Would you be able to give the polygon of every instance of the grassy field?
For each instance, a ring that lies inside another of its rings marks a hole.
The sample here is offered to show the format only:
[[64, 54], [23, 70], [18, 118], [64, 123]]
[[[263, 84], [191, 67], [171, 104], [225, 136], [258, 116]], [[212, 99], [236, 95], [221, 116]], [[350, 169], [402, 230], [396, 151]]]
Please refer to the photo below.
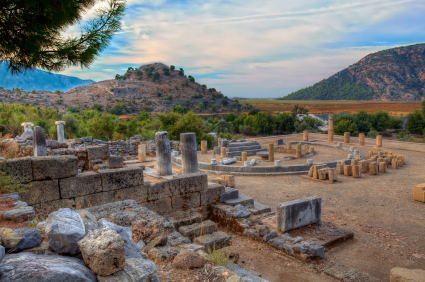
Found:
[[258, 108], [263, 111], [268, 110], [275, 112], [279, 112], [284, 111], [288, 112], [293, 108], [294, 104], [299, 104], [309, 109], [309, 113], [317, 114], [338, 113], [357, 113], [361, 111], [365, 111], [369, 113], [376, 112], [379, 110], [383, 110], [387, 112], [397, 112], [399, 116], [407, 114], [421, 108], [421, 102], [407, 102], [373, 101], [351, 101], [343, 100], [321, 101], [304, 101], [280, 100], [258, 99], [249, 99], [247, 100], [241, 100], [241, 103], [250, 104]]

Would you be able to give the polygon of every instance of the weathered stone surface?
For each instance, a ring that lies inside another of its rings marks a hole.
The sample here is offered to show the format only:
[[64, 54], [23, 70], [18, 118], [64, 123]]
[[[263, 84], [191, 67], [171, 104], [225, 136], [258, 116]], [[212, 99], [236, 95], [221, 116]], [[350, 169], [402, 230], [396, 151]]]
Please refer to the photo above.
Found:
[[174, 231], [167, 236], [167, 241], [169, 246], [175, 247], [184, 244], [190, 244], [191, 242], [189, 238], [187, 237], [185, 237], [180, 233], [176, 231]]
[[272, 239], [277, 237], [278, 235], [279, 234], [275, 231], [273, 231], [269, 233], [263, 237], [263, 239], [266, 243], [267, 242]]
[[68, 208], [73, 209], [76, 207], [76, 203], [74, 199], [62, 199], [58, 200], [49, 202], [41, 202], [43, 203], [33, 205], [36, 214], [39, 215], [46, 217], [52, 212], [53, 212], [61, 208]]
[[93, 160], [100, 159], [104, 160], [108, 159], [110, 155], [109, 150], [109, 145], [105, 144], [104, 145], [96, 146], [87, 146], [87, 150], [88, 160]]
[[9, 175], [13, 177], [15, 177], [16, 181], [23, 183], [27, 183], [33, 180], [31, 161], [31, 157], [27, 157], [23, 158], [20, 158], [7, 160], [7, 161], [0, 164], [0, 170], [4, 171]]
[[33, 157], [31, 158], [33, 177], [34, 180], [41, 180], [58, 179], [70, 177], [74, 176], [78, 174], [78, 158], [75, 156], [66, 155], [64, 156], [55, 156]]
[[37, 246], [41, 244], [42, 240], [40, 233], [34, 228], [19, 228], [21, 229], [17, 229], [14, 231], [22, 235], [23, 239], [16, 245], [14, 249], [17, 250], [22, 250], [31, 248]]
[[37, 255], [26, 252], [21, 253], [8, 255], [3, 260], [0, 270], [1, 275], [0, 281], [25, 281], [62, 282], [96, 282], [96, 276], [87, 268], [82, 260], [76, 258], [54, 255]]
[[167, 247], [159, 247], [153, 248], [149, 250], [148, 255], [150, 259], [157, 263], [158, 262], [170, 261], [174, 259], [179, 253], [178, 249], [174, 247], [169, 247], [165, 246]]
[[188, 133], [181, 133], [180, 136], [181, 162], [182, 160], [182, 174], [198, 173], [198, 170], [197, 146], [196, 141], [196, 134], [192, 132]]
[[4, 194], [0, 195], [0, 199], [5, 200], [5, 199], [13, 201], [17, 201], [21, 199], [18, 193], [16, 192], [12, 193]]
[[45, 137], [43, 132], [43, 128], [39, 126], [35, 126], [33, 132], [33, 152], [34, 156], [45, 156], [47, 155], [46, 142]]
[[103, 228], [111, 229], [117, 232], [121, 236], [124, 241], [125, 255], [127, 261], [130, 258], [143, 258], [141, 251], [141, 250], [137, 244], [132, 240], [129, 234], [125, 228], [117, 225], [110, 222], [106, 219], [100, 219], [98, 222], [100, 227]]
[[197, 237], [208, 234], [211, 234], [217, 231], [217, 227], [215, 222], [208, 220], [206, 221], [186, 226], [182, 226], [178, 229], [181, 234], [186, 237], [192, 238]]
[[237, 263], [239, 259], [239, 253], [235, 246], [229, 246], [227, 247], [225, 247], [219, 250], [217, 250], [217, 253], [218, 255], [228, 257], [230, 261], [234, 262], [232, 263]]
[[201, 191], [201, 206], [205, 206], [219, 202], [220, 202], [220, 194], [225, 193], [225, 188], [223, 185], [217, 184], [208, 185], [208, 189]]
[[108, 191], [126, 188], [136, 186], [143, 185], [143, 170], [141, 167], [133, 166], [129, 166], [123, 168], [99, 170], [102, 180], [103, 191]]
[[5, 255], [5, 248], [4, 247], [0, 245], [0, 263], [1, 263]]
[[256, 228], [256, 232], [261, 236], [264, 236], [268, 234], [269, 232], [270, 234], [270, 227], [266, 225], [256, 225], [255, 228]]
[[246, 208], [240, 204], [237, 204], [233, 209], [233, 210], [228, 212], [228, 215], [230, 215], [236, 218], [245, 218], [250, 216], [251, 214], [251, 212]]
[[150, 250], [154, 248], [159, 246], [163, 246], [167, 244], [167, 240], [168, 240], [167, 236], [163, 235], [161, 236], [159, 236], [150, 241], [143, 249], [143, 250], [145, 253], [149, 253]]
[[202, 173], [194, 173], [190, 174], [180, 175], [175, 178], [179, 179], [180, 185], [180, 193], [182, 194], [198, 192], [208, 189], [208, 178], [206, 174]]
[[34, 219], [35, 216], [35, 212], [33, 207], [29, 206], [25, 206], [20, 208], [7, 211], [3, 213], [3, 218], [7, 219], [8, 220], [14, 220], [18, 222], [21, 222], [30, 220]]
[[153, 201], [169, 197], [173, 196], [172, 195], [170, 188], [170, 183], [167, 181], [162, 181], [148, 186], [148, 199], [149, 201]]
[[85, 208], [94, 206], [98, 206], [113, 202], [114, 202], [115, 198], [114, 197], [115, 191], [107, 191], [105, 192], [100, 192], [98, 193], [81, 196], [75, 198], [75, 206], [78, 208]]
[[77, 175], [73, 177], [61, 179], [59, 180], [60, 192], [61, 198], [71, 198], [101, 192], [102, 190], [101, 175], [95, 172], [85, 172]]
[[14, 248], [23, 238], [22, 234], [13, 230], [9, 228], [0, 228], [0, 238], [2, 239], [2, 243], [4, 247], [9, 248]]
[[186, 211], [192, 208], [199, 207], [201, 203], [200, 200], [200, 195], [199, 191], [194, 193], [188, 193], [181, 195], [174, 195], [172, 198], [172, 207], [173, 211]]
[[138, 221], [132, 222], [132, 239], [136, 242], [142, 240], [148, 244], [153, 240], [158, 237], [170, 234], [174, 231], [174, 226], [168, 222], [164, 219], [156, 221], [157, 220], [150, 220], [145, 218]]
[[24, 189], [26, 189], [26, 192], [20, 194], [23, 201], [27, 202], [28, 205], [38, 204], [42, 202], [47, 202], [61, 199], [60, 198], [59, 187], [57, 178], [56, 180], [33, 181], [29, 184], [24, 186]]
[[79, 214], [73, 211], [68, 208], [63, 208], [51, 213], [46, 220], [46, 224], [45, 229], [46, 233], [49, 243], [53, 250], [58, 252], [75, 254], [79, 252], [78, 241], [82, 239], [86, 235], [84, 223], [82, 219]]
[[114, 193], [114, 201], [121, 201], [125, 200], [132, 199], [136, 201], [140, 204], [144, 203], [147, 201], [148, 193], [148, 189], [149, 185], [144, 184], [139, 186], [131, 187], [113, 191]]
[[159, 282], [159, 279], [157, 273], [155, 264], [149, 260], [143, 259], [130, 258], [126, 259], [126, 263], [123, 270], [119, 271], [112, 275], [108, 276], [97, 276], [99, 282]]
[[313, 223], [317, 223], [321, 222], [321, 198], [311, 197], [307, 198], [291, 201], [278, 204], [277, 208], [278, 220], [278, 229], [282, 231], [292, 230], [299, 227], [308, 225]]
[[115, 231], [111, 229], [99, 229], [90, 233], [77, 243], [80, 249], [85, 263], [94, 273], [103, 276], [110, 275], [124, 268], [125, 262], [125, 256], [124, 241], [120, 235]]
[[85, 230], [86, 234], [87, 234], [95, 230], [99, 229], [99, 225], [98, 224], [95, 216], [89, 212], [84, 210], [78, 212], [79, 215], [83, 221], [85, 228]]
[[107, 164], [111, 169], [114, 168], [120, 168], [124, 167], [124, 158], [121, 156], [115, 156], [111, 155], [108, 160]]
[[[108, 203], [103, 205], [88, 207], [90, 208], [85, 208], [84, 210], [89, 212], [95, 216], [97, 220], [99, 220], [103, 218], [110, 218], [111, 214], [119, 212], [130, 211], [132, 211], [137, 208], [142, 209], [135, 200], [123, 200], [125, 201], [120, 201]], [[144, 210], [148, 211], [147, 209]]]
[[390, 282], [425, 282], [425, 270], [419, 269], [409, 269], [398, 267], [396, 267], [391, 269], [390, 278]]
[[169, 217], [168, 220], [170, 222], [174, 225], [175, 229], [177, 229], [181, 226], [190, 225], [196, 223], [200, 223], [202, 220], [202, 215], [198, 212], [192, 212], [188, 215], [183, 217], [179, 216], [173, 217]]
[[425, 202], [425, 184], [416, 184], [418, 185], [414, 185], [413, 193], [413, 197], [415, 201]]
[[198, 237], [194, 239], [194, 243], [204, 246], [206, 250], [212, 250], [215, 248], [216, 250], [229, 246], [231, 246], [232, 242], [231, 240], [231, 236], [230, 236], [224, 232], [220, 231], [210, 234]]
[[170, 215], [172, 212], [173, 211], [172, 206], [172, 200], [170, 196], [169, 198], [165, 198], [155, 201], [148, 202], [142, 203], [140, 205], [161, 215]]
[[38, 255], [56, 255], [59, 253], [52, 249], [47, 241], [42, 241], [40, 245], [33, 247], [34, 248], [25, 249], [25, 252], [27, 252]]
[[188, 269], [199, 268], [204, 266], [206, 262], [204, 258], [202, 256], [195, 252], [190, 250], [184, 250], [176, 256], [173, 261], [172, 266], [177, 269]]

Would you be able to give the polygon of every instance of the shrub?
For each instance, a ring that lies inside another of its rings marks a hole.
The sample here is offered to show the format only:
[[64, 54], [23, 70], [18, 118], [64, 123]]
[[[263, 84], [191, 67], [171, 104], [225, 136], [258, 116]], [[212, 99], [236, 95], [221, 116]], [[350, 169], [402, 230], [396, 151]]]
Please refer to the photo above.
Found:
[[157, 72], [155, 72], [152, 79], [153, 82], [158, 81], [160, 77], [160, 74]]
[[177, 73], [181, 76], [184, 76], [184, 72], [183, 68], [180, 68], [179, 73]]
[[97, 110], [98, 112], [102, 112], [104, 110], [103, 105], [99, 104], [93, 104], [92, 108], [93, 110]]
[[64, 100], [62, 99], [58, 99], [57, 98], [56, 103], [60, 105], [63, 104]]
[[56, 90], [55, 89], [54, 94], [60, 94], [63, 93], [59, 90]]
[[175, 66], [173, 65], [171, 65], [170, 68], [171, 71], [174, 71], [175, 70]]
[[413, 133], [422, 133], [425, 127], [425, 121], [420, 111], [418, 110], [416, 110], [416, 111], [410, 114], [409, 115], [406, 121], [405, 128], [409, 131]]
[[376, 136], [379, 135], [379, 132], [373, 129], [372, 129], [368, 132], [367, 137], [367, 138], [376, 139]]
[[351, 132], [349, 133], [353, 136], [355, 135], [353, 133], [357, 131], [358, 133], [358, 129], [357, 126], [353, 121], [349, 120], [341, 120], [334, 126], [334, 130], [335, 134], [339, 135], [343, 135], [345, 131], [346, 132]]
[[411, 137], [410, 138], [409, 132], [410, 131], [404, 131], [400, 132], [397, 136], [397, 139], [400, 141], [411, 141], [415, 139]]
[[164, 75], [168, 75], [166, 76], [170, 75], [170, 71], [168, 67], [163, 67], [162, 70], [164, 73]]
[[195, 82], [195, 80], [193, 76], [189, 75], [188, 78], [191, 82]]

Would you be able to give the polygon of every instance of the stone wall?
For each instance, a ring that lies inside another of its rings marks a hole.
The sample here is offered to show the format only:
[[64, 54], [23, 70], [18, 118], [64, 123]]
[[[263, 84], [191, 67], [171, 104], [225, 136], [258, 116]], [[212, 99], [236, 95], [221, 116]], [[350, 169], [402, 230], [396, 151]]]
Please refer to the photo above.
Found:
[[80, 209], [128, 199], [132, 199], [142, 206], [146, 207], [162, 215], [173, 216], [184, 215], [194, 211], [206, 214], [213, 204], [219, 201], [221, 190], [208, 189], [207, 175], [199, 173], [175, 176], [171, 180], [159, 179], [159, 182], [153, 184], [148, 181], [144, 181], [143, 171], [144, 165], [129, 165], [122, 168], [112, 169], [103, 169], [96, 172], [91, 171], [78, 174], [78, 158], [74, 156], [47, 156], [45, 157], [32, 157], [20, 158], [7, 161], [4, 168], [10, 175], [17, 176], [18, 180], [22, 182], [27, 192], [19, 193], [22, 199], [35, 209], [36, 214], [46, 216], [51, 212], [61, 208]]

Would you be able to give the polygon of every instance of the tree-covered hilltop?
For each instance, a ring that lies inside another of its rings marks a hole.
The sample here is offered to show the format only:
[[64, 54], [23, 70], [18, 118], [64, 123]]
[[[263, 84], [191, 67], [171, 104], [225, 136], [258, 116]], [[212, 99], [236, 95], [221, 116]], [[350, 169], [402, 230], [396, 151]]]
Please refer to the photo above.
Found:
[[294, 92], [282, 98], [284, 100], [363, 100], [386, 101], [420, 101], [424, 95], [425, 87], [425, 44], [418, 44], [408, 46], [389, 49], [368, 55], [357, 63], [314, 85]]

